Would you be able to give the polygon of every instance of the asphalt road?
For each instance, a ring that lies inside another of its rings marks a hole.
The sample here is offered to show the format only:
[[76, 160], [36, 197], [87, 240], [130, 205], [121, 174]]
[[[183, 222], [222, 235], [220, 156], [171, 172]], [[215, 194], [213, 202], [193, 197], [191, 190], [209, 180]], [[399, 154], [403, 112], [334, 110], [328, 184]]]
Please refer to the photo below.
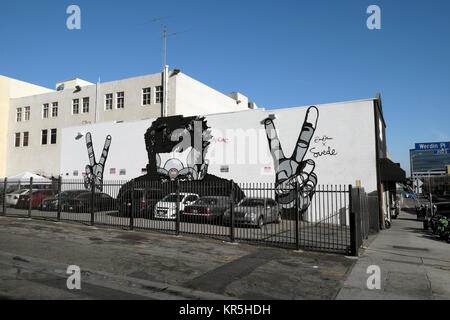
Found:
[[[0, 297], [4, 299], [289, 299], [334, 299], [345, 280], [354, 260], [341, 255], [304, 252], [223, 242], [211, 239], [183, 237], [153, 233], [97, 228], [72, 223], [43, 221], [22, 218], [0, 217]], [[81, 267], [81, 290], [67, 290], [67, 268], [70, 264]]]

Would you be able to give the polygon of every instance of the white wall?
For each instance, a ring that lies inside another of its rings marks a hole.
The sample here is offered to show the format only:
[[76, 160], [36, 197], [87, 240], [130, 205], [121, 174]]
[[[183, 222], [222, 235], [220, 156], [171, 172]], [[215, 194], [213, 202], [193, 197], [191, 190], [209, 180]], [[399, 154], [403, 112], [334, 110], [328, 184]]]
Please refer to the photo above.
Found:
[[229, 96], [211, 88], [204, 84], [180, 72], [176, 77], [176, 109], [175, 113], [180, 115], [189, 116], [203, 114], [203, 115], [216, 113], [238, 111], [248, 109], [248, 100], [246, 97], [241, 99], [241, 103], [237, 105], [237, 101]]

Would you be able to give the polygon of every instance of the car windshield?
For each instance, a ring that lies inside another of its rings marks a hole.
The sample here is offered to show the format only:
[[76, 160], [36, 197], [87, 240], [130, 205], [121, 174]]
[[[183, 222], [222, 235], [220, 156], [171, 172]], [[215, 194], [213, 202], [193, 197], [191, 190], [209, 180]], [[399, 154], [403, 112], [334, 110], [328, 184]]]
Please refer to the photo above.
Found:
[[27, 189], [22, 189], [20, 190], [15, 191], [11, 194], [17, 194], [28, 193], [29, 190]]
[[207, 205], [216, 205], [218, 203], [218, 199], [216, 198], [200, 198], [196, 203], [196, 204]]
[[263, 200], [265, 199], [244, 199], [240, 204], [240, 206], [249, 207], [264, 206], [265, 201]]
[[71, 190], [67, 191], [61, 192], [61, 197], [65, 197], [76, 196], [78, 194], [86, 192], [87, 191], [69, 191]]
[[438, 211], [450, 211], [450, 203], [447, 203], [443, 204], [437, 204], [436, 206]]
[[[175, 194], [171, 194], [166, 196], [160, 201], [165, 202], [177, 202], [177, 195]], [[184, 196], [180, 194], [178, 197], [178, 201], [181, 202], [183, 200]]]
[[90, 197], [91, 195], [91, 193], [87, 192], [89, 193], [83, 193], [75, 197], [75, 198], [80, 199], [86, 199]]

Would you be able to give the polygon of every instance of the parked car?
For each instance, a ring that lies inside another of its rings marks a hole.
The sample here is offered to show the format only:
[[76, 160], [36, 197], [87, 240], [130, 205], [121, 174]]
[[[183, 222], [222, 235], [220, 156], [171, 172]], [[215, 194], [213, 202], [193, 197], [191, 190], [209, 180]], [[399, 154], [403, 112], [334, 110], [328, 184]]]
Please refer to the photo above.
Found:
[[[79, 194], [74, 198], [66, 200], [63, 207], [63, 211], [66, 212], [89, 213], [91, 210], [92, 198], [91, 200], [92, 195], [91, 192], [85, 192], [80, 194]], [[94, 195], [94, 199], [93, 206], [94, 212], [103, 211], [112, 211], [116, 209], [116, 200], [107, 194], [105, 193], [96, 192]]]
[[450, 202], [437, 202], [439, 203], [435, 203], [433, 206], [434, 215], [447, 217], [448, 219], [450, 216]]
[[180, 213], [183, 213], [185, 206], [191, 205], [199, 199], [199, 197], [197, 194], [189, 193], [179, 193], [178, 197], [176, 193], [171, 193], [159, 201], [157, 203], [154, 210], [154, 217], [157, 219], [162, 219], [175, 220], [177, 215], [177, 198], [180, 205]]
[[47, 211], [57, 211], [58, 207], [58, 200], [60, 197], [61, 204], [61, 208], [63, 208], [67, 200], [72, 199], [79, 195], [80, 194], [88, 192], [85, 190], [68, 190], [60, 193], [60, 195], [56, 195], [43, 200], [41, 206], [40, 205], [40, 210]]
[[12, 206], [18, 205], [17, 204], [18, 200], [21, 195], [25, 195], [29, 193], [29, 189], [21, 189], [19, 190], [18, 190], [8, 194], [6, 194], [6, 204]]
[[[55, 191], [51, 189], [45, 189], [43, 190], [36, 190], [32, 192], [31, 199], [31, 208], [34, 209], [38, 208], [41, 204], [44, 199], [51, 197], [55, 195]], [[28, 194], [20, 195], [16, 205], [16, 208], [25, 208], [25, 209], [29, 207], [30, 196], [29, 193]]]
[[221, 223], [223, 219], [224, 212], [229, 208], [230, 202], [230, 198], [223, 196], [206, 196], [202, 197], [193, 204], [184, 207], [184, 211], [182, 215], [183, 219], [189, 219], [198, 218], [201, 220], [211, 222]]
[[[282, 209], [275, 200], [268, 198], [244, 198], [238, 205], [234, 207], [234, 220], [236, 224], [240, 224], [251, 225], [256, 226], [260, 228], [267, 223], [280, 223], [282, 219], [281, 217]], [[223, 218], [225, 223], [230, 223], [230, 210], [228, 209], [224, 214]]]
[[157, 202], [163, 198], [166, 194], [161, 188], [151, 187], [142, 188], [126, 189], [121, 189], [117, 198], [117, 205], [120, 215], [130, 217], [133, 213], [133, 217], [142, 218], [153, 218], [154, 210]]

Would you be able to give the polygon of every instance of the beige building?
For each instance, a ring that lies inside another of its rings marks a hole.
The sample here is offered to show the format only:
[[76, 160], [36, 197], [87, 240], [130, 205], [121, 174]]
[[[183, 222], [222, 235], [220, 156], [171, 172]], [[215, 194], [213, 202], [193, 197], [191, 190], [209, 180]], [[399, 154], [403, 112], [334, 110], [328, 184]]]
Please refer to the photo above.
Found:
[[9, 104], [9, 113], [2, 119], [8, 119], [6, 163], [6, 177], [25, 171], [29, 171], [49, 177], [60, 175], [59, 161], [61, 151], [60, 134], [62, 128], [105, 122], [124, 122], [162, 117], [164, 109], [167, 116], [178, 115], [188, 116], [202, 114], [210, 114], [243, 110], [256, 107], [255, 103], [248, 103], [248, 98], [237, 92], [226, 94], [217, 91], [177, 70], [168, 72], [167, 83], [167, 100], [164, 99], [163, 74], [159, 73], [116, 81], [95, 84], [79, 79], [73, 79], [56, 83], [56, 91], [47, 89], [47, 93], [37, 92], [11, 97]]
[[8, 134], [8, 127], [10, 107], [10, 99], [18, 98], [30, 95], [52, 92], [53, 90], [18, 80], [0, 75], [0, 177], [4, 177], [6, 172], [6, 164], [7, 142], [10, 137]]

